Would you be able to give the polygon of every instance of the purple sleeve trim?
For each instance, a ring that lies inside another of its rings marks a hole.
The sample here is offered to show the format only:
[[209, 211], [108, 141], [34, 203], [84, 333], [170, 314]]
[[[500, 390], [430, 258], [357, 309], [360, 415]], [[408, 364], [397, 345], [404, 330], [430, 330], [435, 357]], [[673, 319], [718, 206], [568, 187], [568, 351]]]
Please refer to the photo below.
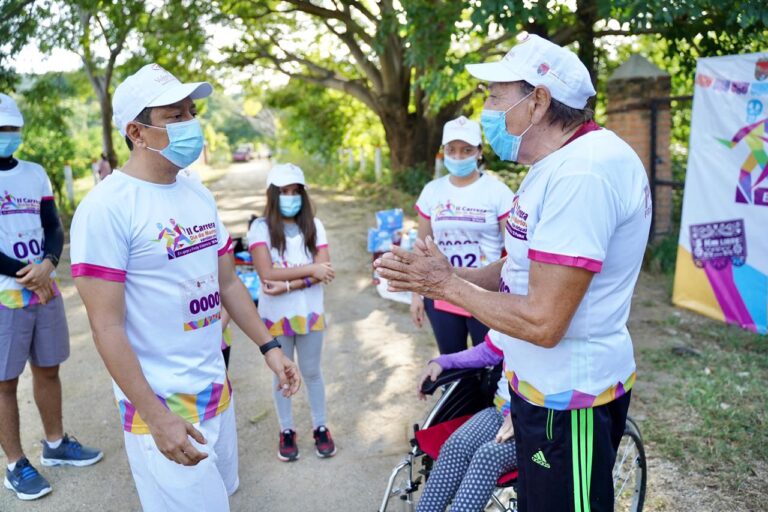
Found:
[[445, 370], [461, 368], [480, 368], [495, 365], [502, 361], [503, 357], [492, 350], [487, 343], [482, 343], [469, 349], [457, 353], [442, 355], [430, 361], [438, 364]]

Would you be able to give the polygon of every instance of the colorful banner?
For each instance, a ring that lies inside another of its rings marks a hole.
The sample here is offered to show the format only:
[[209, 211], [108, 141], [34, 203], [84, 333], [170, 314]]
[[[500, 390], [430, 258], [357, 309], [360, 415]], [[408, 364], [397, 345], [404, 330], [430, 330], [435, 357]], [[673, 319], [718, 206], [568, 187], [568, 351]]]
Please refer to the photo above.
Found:
[[677, 305], [765, 335], [768, 315], [768, 152], [768, 52], [699, 59], [696, 74], [688, 163], [673, 295], [673, 302]]

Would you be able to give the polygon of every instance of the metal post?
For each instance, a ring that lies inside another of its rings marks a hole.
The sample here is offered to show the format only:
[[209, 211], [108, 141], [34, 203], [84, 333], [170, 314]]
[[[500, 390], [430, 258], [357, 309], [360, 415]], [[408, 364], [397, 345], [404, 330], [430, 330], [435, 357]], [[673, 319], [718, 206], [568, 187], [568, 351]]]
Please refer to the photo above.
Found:
[[377, 182], [381, 180], [382, 172], [382, 152], [381, 147], [376, 147], [374, 153], [375, 173], [375, 177]]
[[73, 175], [71, 166], [68, 164], [64, 166], [64, 173], [66, 189], [69, 202], [70, 206], [74, 209], [75, 201], [75, 197], [73, 183]]

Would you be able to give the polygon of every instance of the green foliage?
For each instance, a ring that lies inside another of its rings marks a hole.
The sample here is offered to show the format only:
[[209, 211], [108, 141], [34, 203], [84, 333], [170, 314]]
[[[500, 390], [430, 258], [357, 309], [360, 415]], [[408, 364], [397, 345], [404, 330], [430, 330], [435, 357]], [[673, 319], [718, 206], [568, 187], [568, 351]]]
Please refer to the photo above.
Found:
[[399, 189], [408, 194], [418, 196], [424, 187], [432, 178], [432, 174], [425, 164], [422, 163], [407, 169], [406, 172], [402, 173], [400, 182], [397, 184]]
[[278, 117], [281, 123], [277, 134], [282, 145], [293, 146], [307, 153], [316, 155], [326, 162], [330, 162], [343, 144], [346, 131], [345, 117], [338, 97], [329, 90], [320, 86], [292, 80], [284, 87], [268, 92], [265, 103], [270, 107], [279, 110]]
[[297, 151], [318, 157], [320, 161], [328, 165], [333, 164], [343, 175], [350, 176], [357, 174], [351, 169], [345, 169], [346, 158], [339, 162], [339, 149], [344, 148], [353, 148], [356, 165], [359, 161], [361, 147], [368, 149], [367, 157], [372, 163], [367, 167], [372, 171], [373, 147], [384, 145], [384, 134], [381, 124], [374, 114], [359, 102], [351, 100], [338, 92], [297, 80], [291, 80], [286, 86], [268, 92], [266, 96], [266, 105], [278, 111], [279, 126], [278, 131], [278, 142], [281, 147], [288, 147]]
[[252, 117], [248, 115], [242, 98], [213, 94], [206, 102], [202, 117], [205, 123], [209, 125], [225, 139], [229, 147], [235, 149], [239, 144], [268, 140], [270, 135], [257, 129]]
[[674, 274], [677, 256], [679, 240], [679, 234], [676, 229], [670, 234], [665, 236], [659, 240], [656, 240], [648, 246], [645, 259], [645, 264], [648, 269], [655, 272], [659, 272], [670, 275]]
[[643, 432], [651, 447], [690, 473], [712, 477], [716, 488], [738, 494], [739, 500], [764, 502], [755, 486], [757, 474], [743, 469], [760, 467], [768, 461], [768, 398], [763, 387], [768, 375], [768, 345], [764, 337], [730, 326], [705, 321], [678, 323], [672, 332], [681, 333], [695, 341], [694, 352], [681, 352], [668, 349], [643, 349], [639, 359], [646, 368], [644, 381], [658, 383], [658, 401], [654, 401], [650, 420], [643, 423]]
[[31, 88], [25, 91], [20, 99], [19, 108], [23, 113], [25, 124], [23, 131], [23, 143], [18, 153], [19, 158], [37, 163], [44, 167], [50, 178], [60, 206], [64, 206], [63, 196], [64, 178], [63, 168], [67, 164], [71, 164], [75, 156], [75, 148], [67, 122], [71, 115], [71, 110], [62, 104], [62, 98], [68, 95], [71, 91], [66, 81], [59, 74], [51, 74], [38, 79]]

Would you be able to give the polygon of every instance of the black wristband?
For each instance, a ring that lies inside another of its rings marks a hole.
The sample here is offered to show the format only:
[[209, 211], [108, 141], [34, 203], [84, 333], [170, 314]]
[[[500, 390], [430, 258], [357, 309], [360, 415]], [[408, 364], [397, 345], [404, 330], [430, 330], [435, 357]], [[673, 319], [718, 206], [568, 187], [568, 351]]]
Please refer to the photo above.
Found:
[[54, 254], [50, 253], [45, 255], [44, 259], [46, 259], [50, 260], [54, 267], [55, 268], [56, 268], [59, 262], [59, 258]]
[[264, 355], [269, 351], [275, 348], [281, 348], [281, 345], [279, 341], [275, 338], [272, 339], [272, 340], [260, 346], [259, 348], [263, 356]]

